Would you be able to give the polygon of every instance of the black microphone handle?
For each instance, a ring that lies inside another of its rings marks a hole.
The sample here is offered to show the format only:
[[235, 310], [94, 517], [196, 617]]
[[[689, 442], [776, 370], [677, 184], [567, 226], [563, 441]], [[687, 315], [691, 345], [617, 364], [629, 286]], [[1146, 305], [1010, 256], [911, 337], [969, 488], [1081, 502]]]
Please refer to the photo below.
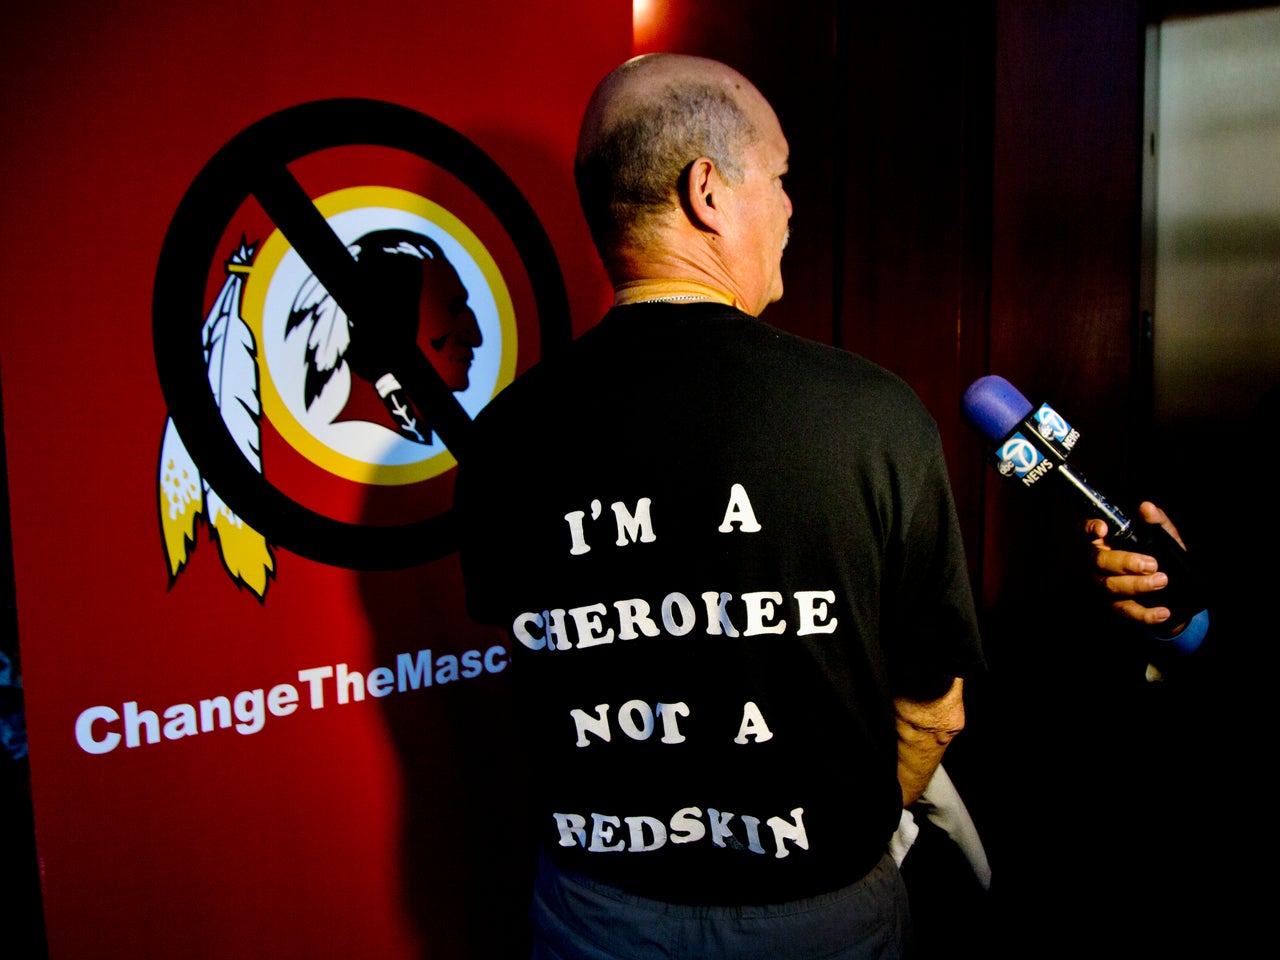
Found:
[[1139, 519], [1117, 536], [1108, 531], [1107, 543], [1114, 548], [1152, 556], [1157, 562], [1159, 570], [1168, 576], [1168, 584], [1159, 591], [1134, 596], [1144, 606], [1164, 606], [1171, 610], [1169, 626], [1182, 625], [1208, 606], [1208, 599], [1203, 588], [1202, 580], [1189, 555], [1162, 526]]
[[1158, 591], [1135, 595], [1134, 600], [1147, 607], [1164, 606], [1170, 610], [1169, 626], [1184, 624], [1208, 605], [1201, 577], [1187, 553], [1163, 527], [1140, 519], [1132, 520], [1091, 486], [1080, 473], [1067, 464], [1062, 462], [1054, 472], [1073, 487], [1088, 501], [1092, 513], [1109, 524], [1106, 541], [1112, 548], [1151, 556], [1157, 561], [1158, 569], [1168, 577], [1168, 584]]

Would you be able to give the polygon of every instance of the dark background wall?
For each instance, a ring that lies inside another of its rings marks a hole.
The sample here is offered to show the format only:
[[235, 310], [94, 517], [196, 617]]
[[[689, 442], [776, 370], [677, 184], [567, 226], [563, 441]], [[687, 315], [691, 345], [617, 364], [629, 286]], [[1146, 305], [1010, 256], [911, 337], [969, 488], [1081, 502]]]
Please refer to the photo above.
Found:
[[989, 674], [969, 687], [969, 727], [946, 761], [986, 839], [995, 872], [990, 915], [975, 924], [956, 914], [943, 921], [971, 937], [972, 956], [1073, 956], [1098, 941], [1195, 956], [1209, 915], [1239, 909], [1256, 896], [1236, 880], [1230, 853], [1219, 839], [1233, 751], [1222, 720], [1235, 708], [1232, 692], [1202, 684], [1157, 688], [1143, 682], [1146, 650], [1105, 608], [1088, 577], [1088, 551], [1068, 505], [1048, 490], [1011, 490], [986, 464], [985, 451], [960, 420], [958, 399], [972, 379], [999, 372], [1037, 402], [1050, 401], [1085, 435], [1075, 455], [1098, 485], [1129, 506], [1149, 497], [1179, 506], [1188, 524], [1196, 491], [1181, 491], [1138, 461], [1150, 429], [1149, 341], [1139, 333], [1138, 297], [1141, 256], [1144, 30], [1163, 16], [1228, 7], [1058, 0], [986, 0], [967, 4], [897, 3], [865, 8], [842, 2], [782, 5], [764, 0], [669, 0], [662, 23], [639, 36], [639, 52], [667, 49], [724, 59], [752, 78], [775, 106], [790, 142], [795, 231], [784, 262], [785, 298], [764, 314], [776, 325], [859, 352], [901, 375], [919, 393], [940, 426], [983, 622]]
[[772, 323], [864, 354], [899, 374], [916, 389], [939, 423], [982, 601], [991, 608], [1009, 588], [1006, 497], [988, 497], [986, 461], [959, 418], [959, 396], [974, 378], [999, 371], [1035, 399], [1051, 399], [1083, 425], [1097, 459], [1123, 463], [1128, 436], [1127, 409], [1139, 233], [1142, 48], [1142, 16], [1138, 3], [983, 2], [960, 5], [908, 3], [864, 10], [841, 2], [798, 5], [779, 18], [777, 3], [671, 0], [664, 23], [640, 49], [672, 49], [724, 59], [752, 78], [775, 106], [791, 144], [795, 232], [783, 266], [787, 295], [766, 314]]

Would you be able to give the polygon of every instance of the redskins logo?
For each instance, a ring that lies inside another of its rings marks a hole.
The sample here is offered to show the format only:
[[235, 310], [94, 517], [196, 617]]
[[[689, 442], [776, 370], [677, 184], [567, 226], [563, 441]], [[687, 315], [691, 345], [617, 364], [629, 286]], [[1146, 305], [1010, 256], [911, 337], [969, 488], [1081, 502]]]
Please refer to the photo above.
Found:
[[517, 337], [511, 300], [496, 264], [475, 235], [442, 207], [414, 194], [390, 188], [358, 187], [319, 197], [315, 206], [388, 301], [373, 331], [352, 322], [279, 230], [272, 234], [256, 259], [252, 276], [264, 278], [246, 291], [244, 319], [262, 345], [264, 412], [294, 449], [331, 473], [363, 483], [402, 484], [434, 477], [453, 466], [455, 460], [389, 370], [378, 368], [377, 340], [394, 341], [393, 348], [422, 349], [434, 370], [472, 418], [514, 375]]
[[171, 223], [157, 271], [153, 316], [157, 366], [169, 413], [161, 445], [157, 501], [171, 584], [192, 558], [200, 526], [206, 525], [230, 577], [262, 600], [276, 568], [276, 547], [353, 569], [393, 568], [432, 560], [454, 549], [449, 507], [452, 468], [464, 454], [470, 421], [534, 354], [544, 355], [570, 338], [564, 285], [550, 243], [532, 211], [502, 171], [470, 142], [433, 119], [392, 104], [344, 99], [304, 105], [274, 115], [244, 131], [214, 157], [193, 183]]

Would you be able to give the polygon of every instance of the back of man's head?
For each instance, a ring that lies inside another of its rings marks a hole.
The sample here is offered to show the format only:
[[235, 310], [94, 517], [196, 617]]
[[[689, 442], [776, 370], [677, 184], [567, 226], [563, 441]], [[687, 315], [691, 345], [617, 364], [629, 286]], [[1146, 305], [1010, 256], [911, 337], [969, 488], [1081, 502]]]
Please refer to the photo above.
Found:
[[672, 54], [655, 54], [632, 59], [609, 74], [596, 89], [588, 105], [580, 132], [575, 171], [580, 202], [597, 249], [608, 266], [614, 252], [627, 247], [642, 248], [654, 242], [656, 227], [678, 207], [678, 180], [698, 157], [709, 157], [729, 182], [742, 180], [743, 151], [757, 138], [757, 132], [741, 107], [740, 96], [755, 89], [739, 74], [717, 61]]

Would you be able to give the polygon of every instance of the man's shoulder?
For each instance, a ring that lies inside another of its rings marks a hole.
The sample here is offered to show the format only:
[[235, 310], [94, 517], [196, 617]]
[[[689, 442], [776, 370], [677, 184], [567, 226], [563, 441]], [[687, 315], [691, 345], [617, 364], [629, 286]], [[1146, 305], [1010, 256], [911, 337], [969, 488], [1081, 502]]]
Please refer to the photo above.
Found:
[[477, 437], [493, 438], [527, 430], [535, 423], [563, 417], [582, 419], [593, 405], [613, 403], [631, 391], [661, 393], [666, 382], [715, 381], [720, 396], [750, 407], [755, 400], [778, 402], [842, 420], [853, 413], [864, 428], [872, 423], [903, 429], [932, 428], [932, 419], [910, 386], [890, 371], [855, 353], [795, 335], [726, 305], [715, 304], [639, 304], [611, 309], [597, 325], [532, 367], [501, 392], [481, 411], [475, 423]]
[[935, 429], [933, 419], [912, 387], [890, 370], [858, 354], [782, 331], [777, 331], [776, 349], [791, 386], [798, 398], [834, 404], [851, 414], [856, 413], [855, 422], [863, 429], [872, 422], [882, 423], [886, 428]]
[[850, 351], [770, 327], [777, 334], [776, 347], [780, 352], [792, 354], [801, 364], [801, 370], [811, 375], [828, 374], [842, 379], [854, 387], [871, 392], [881, 393], [888, 397], [914, 401], [915, 393], [900, 377], [871, 360]]

